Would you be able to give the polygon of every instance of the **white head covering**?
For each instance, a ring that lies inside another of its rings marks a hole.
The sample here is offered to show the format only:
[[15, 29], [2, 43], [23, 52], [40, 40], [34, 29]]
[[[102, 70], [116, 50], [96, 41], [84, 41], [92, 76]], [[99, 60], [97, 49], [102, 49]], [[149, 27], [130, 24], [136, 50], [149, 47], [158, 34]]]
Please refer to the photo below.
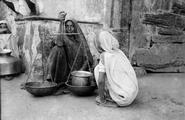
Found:
[[101, 47], [104, 51], [108, 52], [112, 52], [119, 49], [119, 43], [117, 39], [110, 33], [107, 31], [101, 31], [99, 35], [99, 38], [97, 42], [98, 42], [100, 49]]
[[[109, 93], [111, 97], [118, 105], [122, 106], [126, 106], [132, 103], [135, 98], [136, 98], [138, 91], [138, 84], [135, 72], [130, 62], [126, 56], [119, 48], [119, 44], [116, 38], [112, 36], [112, 35], [110, 32], [106, 31], [101, 31], [99, 35], [99, 39], [96, 41], [98, 46], [98, 49], [103, 50], [102, 56], [104, 60], [104, 62], [102, 65], [104, 66], [104, 70], [106, 73], [107, 87], [109, 91]], [[97, 82], [97, 84], [99, 83], [98, 80], [99, 72], [103, 72], [101, 64], [100, 63], [95, 69], [95, 78]], [[101, 63], [101, 59], [100, 62]]]

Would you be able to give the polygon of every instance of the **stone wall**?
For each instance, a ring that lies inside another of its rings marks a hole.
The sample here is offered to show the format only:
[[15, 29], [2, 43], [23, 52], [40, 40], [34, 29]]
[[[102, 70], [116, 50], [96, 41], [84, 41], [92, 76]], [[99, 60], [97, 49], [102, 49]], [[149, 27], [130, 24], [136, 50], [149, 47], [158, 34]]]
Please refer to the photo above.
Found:
[[135, 66], [144, 67], [146, 70], [154, 72], [185, 72], [185, 37], [184, 32], [185, 22], [185, 1], [181, 0], [133, 0], [132, 5], [132, 19], [131, 28], [130, 51], [130, 55], [132, 62]]
[[6, 8], [4, 4], [3, 5], [2, 1], [0, 1], [0, 20], [5, 19], [5, 14], [6, 16], [5, 12], [6, 14], [6, 9], [4, 8]]

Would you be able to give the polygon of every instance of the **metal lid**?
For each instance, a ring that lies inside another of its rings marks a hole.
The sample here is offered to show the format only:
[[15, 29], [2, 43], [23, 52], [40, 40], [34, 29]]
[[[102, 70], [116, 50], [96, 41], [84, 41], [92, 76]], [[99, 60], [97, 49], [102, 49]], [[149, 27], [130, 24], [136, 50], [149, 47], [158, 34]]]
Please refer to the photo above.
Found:
[[75, 71], [71, 72], [71, 75], [81, 77], [89, 77], [93, 75], [91, 72], [87, 71]]
[[4, 49], [0, 51], [0, 55], [10, 55], [12, 51], [9, 49]]

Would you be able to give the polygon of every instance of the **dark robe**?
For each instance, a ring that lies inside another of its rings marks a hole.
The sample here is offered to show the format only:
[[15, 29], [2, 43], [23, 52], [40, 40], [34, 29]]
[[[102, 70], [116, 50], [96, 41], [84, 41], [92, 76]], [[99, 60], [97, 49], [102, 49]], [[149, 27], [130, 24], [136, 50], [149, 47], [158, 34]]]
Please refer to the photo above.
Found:
[[[50, 54], [47, 61], [47, 80], [50, 81], [63, 84], [67, 81], [67, 77], [69, 73], [69, 69], [67, 60], [66, 53], [64, 47], [64, 38], [62, 36], [58, 35], [56, 40], [55, 45], [50, 52]], [[61, 22], [60, 24], [59, 33], [64, 32], [62, 28], [64, 26], [64, 22]]]
[[[76, 56], [78, 48], [79, 48], [81, 41], [82, 43], [82, 44], [80, 48], [80, 50], [78, 54], [78, 56], [74, 65], [72, 69], [72, 71], [77, 70], [89, 70], [89, 67], [92, 68], [93, 61], [93, 57], [92, 56], [88, 45], [85, 37], [81, 29], [76, 20], [72, 19], [73, 20], [67, 20], [65, 23], [68, 21], [71, 21], [74, 25], [74, 33], [80, 33], [76, 35], [69, 35], [65, 36], [64, 40], [66, 55], [67, 53], [67, 57], [69, 68], [71, 69], [72, 66]], [[91, 66], [88, 66], [88, 62], [89, 64]]]
[[[47, 63], [48, 69], [48, 79], [52, 80], [57, 83], [64, 83], [67, 81], [70, 71], [77, 70], [89, 70], [88, 62], [90, 66], [91, 67], [93, 63], [93, 59], [88, 45], [86, 40], [79, 26], [75, 20], [70, 20], [74, 23], [75, 31], [73, 32], [77, 33], [81, 33], [77, 35], [68, 35], [58, 36], [56, 44], [52, 49], [48, 58], [48, 65]], [[81, 45], [80, 50], [76, 61], [72, 70], [71, 69], [73, 63], [78, 49], [81, 42], [83, 42], [82, 47]], [[61, 31], [61, 26], [59, 31], [60, 33]]]

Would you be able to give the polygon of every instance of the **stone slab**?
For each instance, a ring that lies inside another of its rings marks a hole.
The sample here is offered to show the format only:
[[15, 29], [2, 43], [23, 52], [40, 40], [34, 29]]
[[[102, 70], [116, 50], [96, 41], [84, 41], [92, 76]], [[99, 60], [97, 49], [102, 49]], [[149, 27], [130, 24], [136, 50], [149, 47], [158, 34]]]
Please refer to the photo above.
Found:
[[155, 14], [149, 13], [148, 15], [148, 13], [144, 15], [143, 23], [146, 24], [154, 25], [159, 27], [168, 28], [174, 28], [178, 29], [183, 30], [185, 29], [185, 17], [177, 14], [164, 12], [164, 13]]
[[185, 64], [185, 44], [153, 44], [153, 46], [149, 49], [137, 49], [134, 55], [135, 61], [137, 66], [143, 67], [147, 70], [158, 72], [185, 72], [184, 68]]
[[166, 43], [184, 43], [185, 41], [185, 35], [179, 35], [181, 36], [177, 35], [174, 36], [170, 35], [154, 35], [152, 36], [152, 40], [153, 42]]
[[158, 34], [163, 35], [183, 35], [183, 31], [182, 30], [174, 29], [175, 28], [168, 29], [162, 28], [158, 28]]
[[178, 2], [174, 2], [174, 4], [172, 6], [172, 12], [178, 14], [185, 15], [185, 3], [181, 2], [181, 4]]

